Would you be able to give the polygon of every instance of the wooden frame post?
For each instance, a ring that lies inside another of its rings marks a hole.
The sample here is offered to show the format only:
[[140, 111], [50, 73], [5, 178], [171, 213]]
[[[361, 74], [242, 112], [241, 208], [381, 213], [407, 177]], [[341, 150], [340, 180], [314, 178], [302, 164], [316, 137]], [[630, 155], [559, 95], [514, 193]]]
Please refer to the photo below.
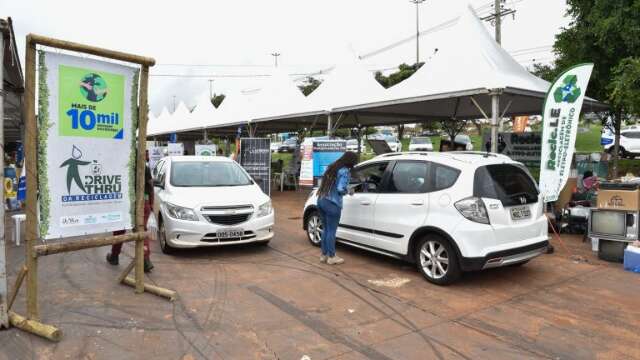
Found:
[[26, 126], [25, 137], [25, 156], [27, 175], [26, 173], [27, 190], [25, 207], [26, 211], [25, 242], [25, 261], [27, 268], [26, 294], [27, 300], [27, 319], [39, 321], [38, 292], [38, 261], [33, 250], [38, 238], [37, 229], [38, 225], [37, 212], [37, 142], [38, 135], [35, 114], [35, 102], [36, 80], [35, 74], [36, 62], [36, 44], [32, 39], [31, 35], [28, 35], [26, 41], [25, 70], [25, 89], [24, 110]]
[[[136, 232], [141, 233], [145, 233], [144, 214], [144, 202], [145, 162], [146, 136], [148, 113], [148, 101], [147, 97], [148, 85], [148, 74], [149, 70], [148, 65], [142, 65], [140, 76], [140, 87], [139, 110], [137, 155], [136, 182]], [[144, 238], [141, 238], [136, 241], [135, 252], [136, 259], [135, 272], [135, 283], [136, 293], [144, 293]]]

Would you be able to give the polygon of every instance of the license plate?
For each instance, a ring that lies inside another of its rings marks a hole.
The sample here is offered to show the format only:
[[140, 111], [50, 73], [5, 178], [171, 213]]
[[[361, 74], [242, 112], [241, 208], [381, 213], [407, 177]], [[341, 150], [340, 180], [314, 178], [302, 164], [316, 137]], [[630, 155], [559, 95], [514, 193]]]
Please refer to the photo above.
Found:
[[218, 239], [239, 238], [243, 236], [244, 232], [243, 230], [239, 229], [223, 229], [217, 231], [216, 236]]
[[517, 207], [514, 207], [510, 208], [511, 216], [512, 220], [518, 220], [527, 219], [531, 217], [531, 212], [528, 206], [521, 206]]

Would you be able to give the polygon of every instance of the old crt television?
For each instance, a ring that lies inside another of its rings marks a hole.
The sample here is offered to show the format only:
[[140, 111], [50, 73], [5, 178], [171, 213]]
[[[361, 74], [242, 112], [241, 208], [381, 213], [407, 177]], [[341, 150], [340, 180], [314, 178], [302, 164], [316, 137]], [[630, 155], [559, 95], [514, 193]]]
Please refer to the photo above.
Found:
[[610, 240], [631, 241], [638, 239], [638, 212], [622, 211], [618, 210], [592, 209], [589, 218], [589, 236]]

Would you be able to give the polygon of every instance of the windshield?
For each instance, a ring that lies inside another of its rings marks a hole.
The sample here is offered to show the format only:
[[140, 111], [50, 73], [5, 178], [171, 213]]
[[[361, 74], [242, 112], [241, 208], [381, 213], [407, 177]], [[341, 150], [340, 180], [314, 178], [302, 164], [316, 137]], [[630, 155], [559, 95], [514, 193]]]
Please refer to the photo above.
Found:
[[392, 136], [387, 136], [386, 138], [385, 136], [385, 141], [390, 143], [394, 143], [398, 142], [397, 138]]
[[349, 139], [351, 140], [347, 140], [347, 145], [357, 145], [357, 140], [355, 139]]
[[204, 161], [186, 161], [182, 162], [172, 162], [170, 185], [177, 187], [207, 187], [230, 186], [244, 186], [252, 184], [251, 180], [244, 172], [238, 164], [234, 162]]
[[411, 143], [414, 144], [429, 144], [431, 143], [431, 139], [427, 137], [423, 137], [419, 138], [412, 138]]

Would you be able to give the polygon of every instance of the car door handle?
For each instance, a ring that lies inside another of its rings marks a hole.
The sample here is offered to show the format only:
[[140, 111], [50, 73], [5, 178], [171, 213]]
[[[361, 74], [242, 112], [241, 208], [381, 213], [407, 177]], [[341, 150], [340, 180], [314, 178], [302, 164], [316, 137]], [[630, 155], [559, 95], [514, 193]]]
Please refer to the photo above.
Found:
[[364, 206], [368, 206], [371, 205], [371, 202], [366, 200], [364, 200], [359, 203]]
[[424, 205], [424, 202], [422, 201], [415, 201], [410, 203], [412, 204], [410, 205], [415, 206], [420, 206]]

